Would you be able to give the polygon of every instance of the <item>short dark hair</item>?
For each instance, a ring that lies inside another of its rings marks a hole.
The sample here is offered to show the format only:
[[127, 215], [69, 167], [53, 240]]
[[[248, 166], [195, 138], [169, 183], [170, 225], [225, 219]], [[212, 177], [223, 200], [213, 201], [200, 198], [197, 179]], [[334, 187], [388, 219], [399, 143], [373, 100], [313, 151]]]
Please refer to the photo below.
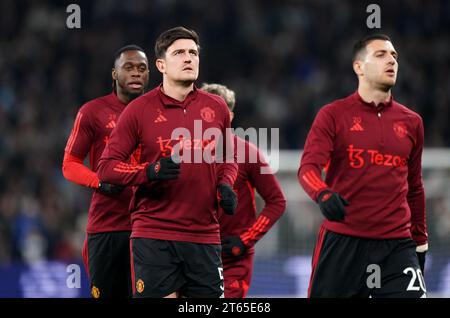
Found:
[[144, 49], [137, 45], [133, 44], [129, 44], [120, 48], [114, 53], [114, 57], [113, 64], [115, 67], [115, 63], [120, 57], [120, 56], [123, 52], [130, 51], [139, 51], [145, 54], [145, 53]]
[[388, 41], [392, 42], [392, 41], [388, 35], [382, 34], [376, 33], [378, 34], [371, 34], [367, 35], [355, 43], [353, 47], [353, 59], [351, 60], [355, 61], [360, 53], [365, 50], [368, 44], [375, 40], [381, 40]]
[[198, 49], [200, 49], [199, 41], [199, 37], [197, 33], [193, 30], [191, 30], [181, 26], [170, 29], [160, 34], [156, 41], [155, 46], [155, 55], [157, 59], [164, 57], [167, 50], [170, 45], [174, 42], [179, 39], [190, 39], [194, 41], [197, 45]]

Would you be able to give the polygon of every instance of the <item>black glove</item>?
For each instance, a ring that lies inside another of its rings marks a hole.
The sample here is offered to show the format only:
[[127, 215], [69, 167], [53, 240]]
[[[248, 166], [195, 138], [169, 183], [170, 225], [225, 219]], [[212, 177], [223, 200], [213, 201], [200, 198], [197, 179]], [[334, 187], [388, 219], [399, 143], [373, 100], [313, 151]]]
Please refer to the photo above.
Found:
[[99, 187], [96, 189], [101, 193], [107, 195], [116, 195], [121, 193], [125, 187], [125, 186], [111, 184], [100, 181], [99, 183]]
[[180, 172], [180, 164], [174, 162], [171, 157], [168, 158], [164, 157], [154, 163], [149, 165], [146, 170], [146, 174], [149, 181], [163, 180], [178, 179]]
[[423, 275], [424, 275], [425, 265], [425, 260], [426, 252], [417, 252], [416, 251], [419, 262], [420, 267], [422, 274]]
[[218, 195], [219, 203], [222, 208], [226, 214], [231, 215], [233, 215], [237, 206], [237, 196], [233, 190], [232, 187], [227, 184], [220, 184], [218, 187]]
[[247, 250], [247, 248], [244, 244], [239, 236], [230, 236], [232, 237], [227, 237], [222, 240], [222, 250], [226, 255], [234, 257], [239, 257], [245, 254]]
[[319, 194], [318, 199], [318, 204], [322, 213], [328, 220], [333, 221], [343, 221], [346, 215], [346, 211], [344, 206], [348, 206], [349, 202], [338, 194], [338, 193], [327, 190], [324, 190]]

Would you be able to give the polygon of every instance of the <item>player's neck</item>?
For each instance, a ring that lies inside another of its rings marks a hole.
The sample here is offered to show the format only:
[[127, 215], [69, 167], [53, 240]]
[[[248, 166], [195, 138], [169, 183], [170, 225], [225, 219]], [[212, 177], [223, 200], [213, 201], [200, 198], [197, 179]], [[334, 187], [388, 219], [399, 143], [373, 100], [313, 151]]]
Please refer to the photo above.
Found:
[[116, 93], [117, 98], [123, 103], [127, 105], [131, 100], [131, 97], [129, 95], [121, 93], [118, 89], [118, 91]]
[[377, 105], [381, 103], [384, 103], [389, 101], [391, 97], [391, 90], [385, 91], [379, 89], [375, 89], [361, 83], [360, 84], [358, 88], [358, 93], [362, 99], [366, 102], [370, 103], [373, 102]]
[[171, 81], [165, 78], [163, 80], [163, 84], [162, 89], [164, 93], [165, 94], [170, 97], [176, 100], [180, 101], [184, 101], [189, 93], [193, 90], [194, 83], [186, 84], [188, 85], [183, 85], [178, 82]]

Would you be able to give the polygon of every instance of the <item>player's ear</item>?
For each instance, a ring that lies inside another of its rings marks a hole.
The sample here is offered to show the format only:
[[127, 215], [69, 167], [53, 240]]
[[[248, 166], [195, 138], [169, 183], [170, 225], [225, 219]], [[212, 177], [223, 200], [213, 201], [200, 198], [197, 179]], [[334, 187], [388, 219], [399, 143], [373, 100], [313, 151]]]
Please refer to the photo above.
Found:
[[353, 63], [353, 69], [356, 74], [356, 75], [361, 76], [363, 76], [363, 72], [362, 67], [363, 62], [362, 61], [357, 59]]
[[111, 72], [112, 78], [113, 80], [117, 80], [117, 73], [115, 68], [112, 68], [112, 74]]
[[159, 72], [163, 73], [164, 75], [165, 71], [165, 60], [163, 59], [156, 59], [155, 64]]

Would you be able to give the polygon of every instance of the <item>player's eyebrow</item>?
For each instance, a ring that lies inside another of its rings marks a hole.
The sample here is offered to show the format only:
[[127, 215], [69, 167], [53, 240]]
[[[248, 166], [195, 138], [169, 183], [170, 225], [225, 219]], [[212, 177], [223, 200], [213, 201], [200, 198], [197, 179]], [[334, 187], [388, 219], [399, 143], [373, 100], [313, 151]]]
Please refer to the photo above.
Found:
[[146, 66], [147, 68], [147, 64], [144, 62], [127, 61], [123, 63], [123, 67], [136, 66], [140, 67], [141, 66]]
[[381, 53], [385, 53], [388, 51], [384, 49], [379, 49], [380, 50], [376, 50], [374, 53], [374, 54]]
[[185, 52], [185, 49], [177, 49], [173, 51], [172, 54], [180, 53]]
[[381, 50], [377, 50], [373, 53], [375, 54], [382, 53], [388, 53], [392, 54], [395, 58], [398, 58], [398, 53], [394, 50], [389, 51], [385, 49], [379, 49]]

